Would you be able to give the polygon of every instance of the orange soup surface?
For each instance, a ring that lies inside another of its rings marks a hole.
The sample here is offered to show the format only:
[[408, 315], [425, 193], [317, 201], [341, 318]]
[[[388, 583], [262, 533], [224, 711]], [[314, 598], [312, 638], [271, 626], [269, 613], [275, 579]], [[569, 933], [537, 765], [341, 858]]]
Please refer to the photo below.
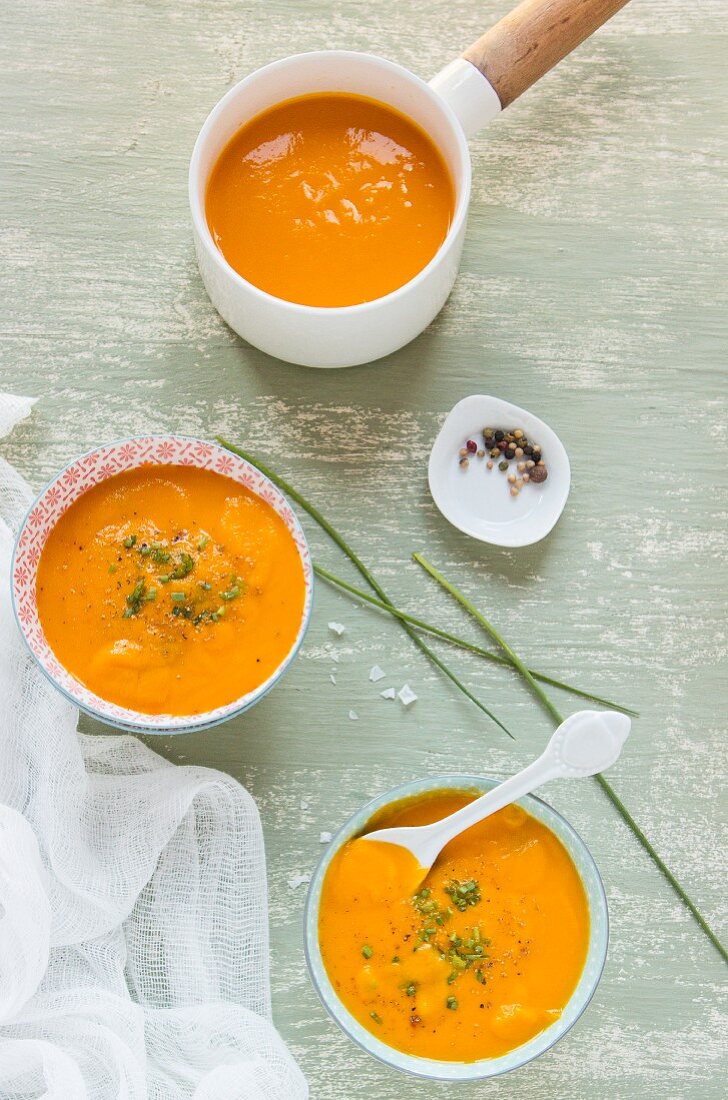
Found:
[[412, 121], [380, 102], [349, 94], [323, 93], [287, 100], [255, 117], [234, 135], [215, 164], [206, 189], [206, 216], [213, 239], [229, 264], [248, 281], [274, 296], [296, 303], [325, 307], [353, 305], [381, 297], [410, 281], [431, 260], [447, 235], [454, 208], [454, 188], [444, 159], [429, 137]]
[[305, 589], [302, 563], [290, 532], [271, 506], [228, 477], [192, 467], [147, 465], [112, 477], [89, 490], [70, 506], [48, 536], [38, 567], [37, 599], [40, 622], [53, 652], [67, 670], [105, 700], [149, 714], [193, 715], [228, 704], [263, 683], [286, 656], [300, 629]]
[[[384, 1042], [405, 1053], [436, 1060], [466, 1062], [500, 1056], [527, 1041], [558, 1019], [576, 986], [585, 963], [590, 929], [588, 903], [577, 869], [555, 834], [521, 809], [512, 805], [469, 829], [446, 847], [424, 880], [419, 883], [413, 856], [393, 845], [360, 839], [348, 843], [334, 858], [325, 878], [320, 905], [319, 938], [325, 967], [338, 996], [359, 1022]], [[472, 800], [472, 794], [442, 791], [391, 807], [376, 817], [376, 827], [425, 824], [444, 817]]]

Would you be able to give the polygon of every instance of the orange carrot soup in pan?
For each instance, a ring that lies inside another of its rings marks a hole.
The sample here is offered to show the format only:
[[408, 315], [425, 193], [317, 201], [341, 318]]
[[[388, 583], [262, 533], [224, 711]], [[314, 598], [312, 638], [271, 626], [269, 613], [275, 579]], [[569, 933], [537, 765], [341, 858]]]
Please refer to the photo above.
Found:
[[287, 656], [301, 625], [305, 592], [303, 568], [293, 537], [272, 507], [242, 486], [217, 472], [190, 467], [148, 465], [112, 476], [75, 500], [49, 534], [40, 559], [37, 580], [38, 614], [49, 645], [65, 669], [105, 700], [148, 714], [194, 715], [223, 706], [261, 685]]
[[384, 296], [407, 282], [428, 264], [446, 238], [454, 208], [454, 189], [444, 159], [429, 137], [411, 120], [379, 102], [349, 94], [327, 93], [304, 96], [280, 103], [245, 124], [223, 150], [211, 174], [206, 191], [206, 216], [213, 239], [229, 264], [249, 282], [272, 295], [296, 303], [322, 307], [349, 306]]
[[[339, 998], [360, 1023], [387, 1044], [407, 1054], [444, 1061], [468, 1062], [499, 1056], [524, 1043], [558, 1019], [578, 983], [586, 959], [590, 927], [587, 897], [573, 862], [555, 834], [520, 808], [511, 805], [469, 829], [447, 845], [425, 878], [412, 889], [414, 856], [392, 844], [361, 839], [348, 842], [335, 856], [324, 881], [319, 914], [319, 938], [324, 964]], [[375, 827], [422, 825], [440, 819], [471, 801], [474, 795], [443, 790], [390, 808], [377, 815]]]

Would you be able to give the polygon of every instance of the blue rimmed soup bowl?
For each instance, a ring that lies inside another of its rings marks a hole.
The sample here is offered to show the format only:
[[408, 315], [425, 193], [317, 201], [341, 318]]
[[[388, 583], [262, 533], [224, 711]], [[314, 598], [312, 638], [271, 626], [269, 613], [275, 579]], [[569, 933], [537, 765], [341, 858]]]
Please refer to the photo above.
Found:
[[590, 925], [586, 960], [578, 982], [559, 1019], [523, 1044], [500, 1056], [467, 1062], [455, 1062], [423, 1058], [402, 1052], [382, 1041], [360, 1024], [341, 1001], [327, 973], [319, 942], [319, 914], [323, 884], [330, 865], [341, 848], [350, 840], [368, 831], [371, 822], [382, 810], [422, 794], [443, 791], [466, 792], [475, 796], [485, 793], [498, 784], [499, 780], [463, 775], [448, 775], [418, 779], [382, 794], [362, 807], [336, 834], [318, 865], [310, 883], [304, 915], [304, 947], [311, 979], [324, 1008], [346, 1035], [368, 1053], [390, 1067], [420, 1078], [452, 1082], [474, 1081], [497, 1076], [515, 1070], [542, 1055], [563, 1038], [579, 1019], [592, 999], [605, 966], [609, 934], [608, 909], [602, 880], [591, 854], [581, 838], [563, 816], [541, 799], [529, 795], [515, 803], [551, 831], [567, 851], [579, 874], [588, 902]]

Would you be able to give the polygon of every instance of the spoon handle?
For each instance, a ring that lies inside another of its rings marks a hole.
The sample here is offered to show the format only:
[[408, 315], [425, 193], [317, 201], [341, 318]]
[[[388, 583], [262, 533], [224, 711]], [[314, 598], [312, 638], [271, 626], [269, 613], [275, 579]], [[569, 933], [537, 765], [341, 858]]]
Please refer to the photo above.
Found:
[[464, 830], [475, 824], [551, 780], [562, 775], [562, 769], [547, 752], [514, 776], [504, 781], [492, 790], [432, 826], [432, 839], [437, 841], [438, 851]]
[[626, 4], [628, 0], [525, 0], [497, 23], [465, 50], [462, 56], [476, 67], [495, 90], [503, 108], [512, 102]]

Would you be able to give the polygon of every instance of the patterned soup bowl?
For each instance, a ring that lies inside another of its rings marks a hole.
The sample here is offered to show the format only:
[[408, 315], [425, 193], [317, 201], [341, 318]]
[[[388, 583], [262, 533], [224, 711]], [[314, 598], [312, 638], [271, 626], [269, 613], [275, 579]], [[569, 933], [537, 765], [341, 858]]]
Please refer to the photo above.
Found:
[[[313, 567], [306, 539], [297, 517], [283, 494], [254, 466], [217, 444], [185, 436], [148, 436], [129, 439], [100, 447], [76, 459], [52, 480], [32, 505], [18, 533], [11, 568], [11, 581], [13, 604], [18, 626], [31, 653], [56, 688], [83, 711], [109, 725], [135, 732], [175, 734], [210, 728], [246, 711], [267, 694], [294, 660], [308, 628], [313, 598]], [[47, 641], [39, 617], [36, 596], [37, 571], [42, 551], [49, 534], [65, 511], [89, 489], [110, 477], [146, 465], [169, 466], [191, 466], [219, 473], [240, 484], [271, 506], [282, 520], [293, 538], [303, 567], [305, 589], [304, 604], [297, 634], [286, 656], [268, 678], [256, 688], [224, 706], [195, 715], [148, 714], [109, 702], [90, 690], [62, 666]]]

